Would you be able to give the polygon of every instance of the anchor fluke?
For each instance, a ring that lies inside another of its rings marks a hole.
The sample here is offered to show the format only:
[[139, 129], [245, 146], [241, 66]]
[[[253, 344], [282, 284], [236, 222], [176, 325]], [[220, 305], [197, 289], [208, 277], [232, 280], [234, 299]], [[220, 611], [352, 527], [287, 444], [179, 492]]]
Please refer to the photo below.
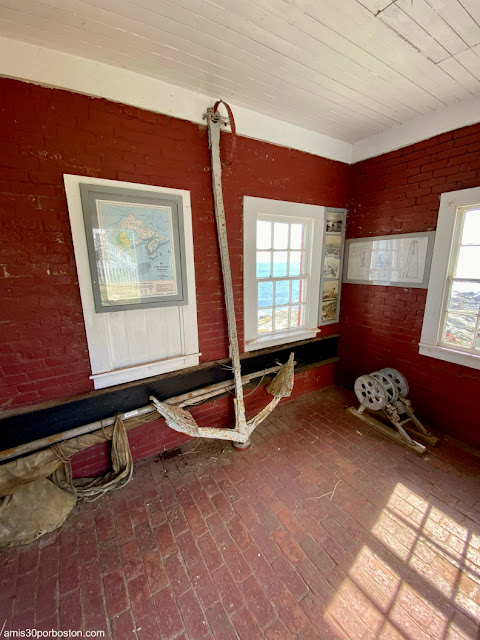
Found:
[[289, 357], [288, 361], [281, 368], [275, 377], [266, 388], [267, 392], [277, 398], [288, 397], [291, 395], [294, 384], [294, 353], [292, 352]]
[[172, 429], [186, 434], [192, 436], [198, 435], [199, 426], [198, 425], [189, 411], [184, 409], [181, 407], [161, 402], [151, 395], [150, 399], [159, 413], [164, 417], [167, 424]]

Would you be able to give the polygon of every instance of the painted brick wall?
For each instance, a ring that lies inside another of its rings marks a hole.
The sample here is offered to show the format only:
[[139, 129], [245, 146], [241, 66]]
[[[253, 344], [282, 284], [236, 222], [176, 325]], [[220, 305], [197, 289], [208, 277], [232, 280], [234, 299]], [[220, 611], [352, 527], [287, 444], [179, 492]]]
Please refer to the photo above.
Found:
[[[9, 79], [0, 79], [0, 227], [3, 240], [0, 250], [1, 345], [0, 354], [0, 411], [91, 391], [94, 387], [89, 379], [90, 367], [62, 175], [69, 173], [191, 190], [200, 349], [203, 362], [228, 357], [228, 341], [211, 190], [210, 165], [205, 127], [130, 107], [65, 91], [40, 87]], [[239, 340], [243, 341], [242, 234], [242, 197], [246, 195], [341, 207], [346, 203], [348, 166], [293, 150], [241, 137], [237, 141], [235, 162], [224, 170], [224, 189], [236, 308], [239, 324]], [[142, 456], [174, 444], [166, 436], [160, 441], [150, 424], [137, 433], [149, 434]], [[229, 145], [229, 135], [223, 135], [222, 144]]]
[[[350, 387], [358, 375], [389, 366], [399, 369], [408, 379], [414, 404], [422, 418], [432, 426], [474, 445], [480, 446], [480, 431], [478, 427], [478, 398], [480, 394], [480, 371], [419, 355], [418, 350], [426, 298], [426, 290], [362, 285], [344, 285], [342, 290], [341, 343], [341, 381]], [[381, 156], [358, 163], [351, 167], [347, 238], [435, 230], [441, 193], [480, 185], [480, 124], [453, 131]]]

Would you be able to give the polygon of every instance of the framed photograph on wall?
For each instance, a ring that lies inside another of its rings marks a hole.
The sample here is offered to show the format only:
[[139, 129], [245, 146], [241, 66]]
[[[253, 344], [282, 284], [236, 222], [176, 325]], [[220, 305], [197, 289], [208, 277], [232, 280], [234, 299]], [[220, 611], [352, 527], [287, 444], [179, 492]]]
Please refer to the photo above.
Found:
[[187, 304], [187, 291], [182, 199], [172, 194], [99, 186], [89, 183], [80, 185], [80, 189], [96, 313], [131, 310], [159, 306], [175, 306]]
[[319, 326], [338, 322], [339, 318], [342, 275], [343, 254], [345, 239], [346, 209], [326, 208], [323, 250], [319, 313]]

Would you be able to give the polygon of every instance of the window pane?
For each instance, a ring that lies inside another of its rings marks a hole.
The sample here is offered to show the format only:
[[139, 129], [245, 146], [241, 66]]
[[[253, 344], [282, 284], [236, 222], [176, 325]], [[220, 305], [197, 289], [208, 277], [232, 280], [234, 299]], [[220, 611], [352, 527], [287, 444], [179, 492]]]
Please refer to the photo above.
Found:
[[293, 328], [300, 327], [304, 325], [305, 305], [296, 305], [291, 307], [290, 323], [290, 327]]
[[289, 303], [289, 298], [290, 280], [280, 280], [276, 282], [275, 303], [276, 306]]
[[257, 222], [257, 249], [271, 249], [272, 223], [267, 221], [259, 220]]
[[448, 311], [475, 313], [476, 315], [479, 311], [480, 303], [480, 283], [454, 282], [451, 291], [450, 299], [447, 307]]
[[264, 251], [257, 251], [256, 276], [258, 278], [265, 278], [271, 276], [271, 253]]
[[290, 249], [295, 249], [299, 250], [304, 248], [304, 240], [305, 230], [303, 224], [291, 224], [290, 234]]
[[464, 222], [461, 244], [480, 244], [480, 208], [475, 210], [471, 210], [466, 212]]
[[477, 339], [476, 341], [475, 348], [476, 350], [480, 350], [480, 331], [477, 335]]
[[282, 223], [274, 222], [274, 249], [288, 249], [288, 233], [289, 223]]
[[472, 346], [476, 321], [476, 317], [456, 314], [449, 314], [447, 318], [444, 337], [444, 342], [450, 344], [470, 348]]
[[273, 268], [273, 277], [283, 277], [287, 275], [287, 252], [280, 251], [274, 253]]
[[304, 253], [301, 251], [290, 251], [290, 257], [289, 276], [295, 276], [303, 274], [303, 259]]
[[300, 290], [302, 282], [301, 280], [292, 280], [292, 302], [300, 302], [301, 291]]
[[279, 307], [274, 310], [275, 315], [275, 331], [283, 330], [288, 328], [289, 324], [289, 307], [288, 306], [284, 307]]
[[455, 277], [464, 278], [480, 278], [480, 246], [464, 246], [460, 247]]
[[292, 299], [291, 301], [293, 304], [297, 302], [305, 302], [305, 297], [307, 286], [307, 281], [304, 277], [300, 280], [292, 280]]
[[258, 307], [264, 307], [273, 306], [273, 282], [258, 282]]
[[263, 309], [258, 311], [258, 334], [268, 333], [272, 331], [272, 308], [268, 309]]

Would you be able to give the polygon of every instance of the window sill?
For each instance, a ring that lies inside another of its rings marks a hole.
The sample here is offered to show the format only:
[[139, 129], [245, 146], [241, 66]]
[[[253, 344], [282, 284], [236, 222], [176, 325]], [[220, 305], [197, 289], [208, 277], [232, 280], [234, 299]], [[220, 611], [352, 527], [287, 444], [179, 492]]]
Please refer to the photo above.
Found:
[[252, 340], [246, 341], [244, 347], [246, 352], [253, 351], [273, 346], [297, 342], [303, 340], [316, 337], [316, 336], [320, 329], [317, 328], [313, 329], [281, 333], [274, 335], [270, 335], [263, 337], [258, 337]]
[[480, 355], [476, 355], [444, 347], [429, 345], [420, 343], [419, 348], [419, 354], [443, 360], [445, 361], [480, 370]]
[[169, 358], [156, 362], [143, 364], [125, 368], [92, 375], [89, 377], [93, 380], [95, 389], [100, 389], [141, 379], [198, 365], [200, 353], [196, 353], [175, 357]]

